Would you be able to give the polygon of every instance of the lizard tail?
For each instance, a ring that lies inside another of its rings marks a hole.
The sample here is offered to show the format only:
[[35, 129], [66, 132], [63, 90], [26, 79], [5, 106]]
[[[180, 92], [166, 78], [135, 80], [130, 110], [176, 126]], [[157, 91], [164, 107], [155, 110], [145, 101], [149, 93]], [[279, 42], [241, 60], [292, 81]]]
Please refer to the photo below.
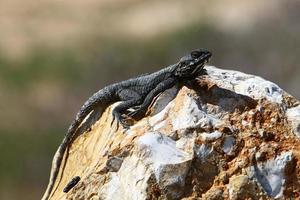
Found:
[[[51, 194], [61, 166], [65, 152], [79, 127], [89, 114], [97, 107], [101, 107], [103, 111], [107, 106], [108, 106], [113, 103], [111, 98], [113, 94], [111, 90], [108, 89], [110, 88], [104, 88], [96, 93], [86, 101], [77, 114], [75, 119], [74, 119], [67, 132], [63, 140], [55, 154], [55, 155], [52, 162], [52, 167], [50, 175], [49, 183], [45, 192], [42, 198], [42, 200], [47, 200], [49, 199]], [[102, 114], [101, 112], [100, 117]]]
[[49, 182], [48, 186], [42, 200], [48, 200], [52, 191], [59, 172], [59, 169], [61, 165], [64, 155], [65, 152], [68, 147], [70, 142], [75, 134], [76, 131], [78, 126], [81, 124], [81, 115], [82, 117], [84, 116], [80, 112], [76, 115], [76, 119], [73, 122], [69, 128], [67, 133], [64, 138], [57, 151], [56, 152], [52, 162], [52, 167]]

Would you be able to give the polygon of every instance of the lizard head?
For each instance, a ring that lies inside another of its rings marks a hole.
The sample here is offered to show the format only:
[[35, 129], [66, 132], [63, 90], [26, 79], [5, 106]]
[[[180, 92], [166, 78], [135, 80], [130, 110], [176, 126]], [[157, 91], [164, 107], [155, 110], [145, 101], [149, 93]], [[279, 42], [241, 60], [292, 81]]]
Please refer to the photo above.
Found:
[[175, 70], [175, 76], [179, 77], [180, 78], [187, 78], [197, 76], [197, 75], [203, 68], [205, 64], [206, 63], [207, 63], [212, 55], [211, 52], [210, 52], [206, 50], [205, 50], [198, 49], [194, 50], [189, 54], [181, 58], [179, 62], [178, 63], [177, 67]]

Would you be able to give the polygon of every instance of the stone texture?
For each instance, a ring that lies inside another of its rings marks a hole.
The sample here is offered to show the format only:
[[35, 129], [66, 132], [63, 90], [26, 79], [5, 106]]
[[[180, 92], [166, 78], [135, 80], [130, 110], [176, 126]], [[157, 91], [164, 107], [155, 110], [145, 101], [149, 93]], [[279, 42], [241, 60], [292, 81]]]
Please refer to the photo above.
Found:
[[[300, 195], [300, 112], [299, 101], [285, 92], [275, 84], [256, 76], [234, 71], [207, 66], [208, 75], [202, 77], [197, 80], [193, 87], [175, 87], [166, 91], [157, 99], [149, 110], [147, 116], [134, 124], [129, 130], [117, 129], [115, 124], [111, 127], [111, 111], [115, 104], [108, 108], [100, 119], [92, 127], [90, 131], [83, 134], [76, 138], [70, 148], [51, 199], [177, 199], [284, 199], [292, 197], [296, 200]], [[62, 193], [63, 187], [75, 176], [80, 176], [81, 180], [68, 194]]]

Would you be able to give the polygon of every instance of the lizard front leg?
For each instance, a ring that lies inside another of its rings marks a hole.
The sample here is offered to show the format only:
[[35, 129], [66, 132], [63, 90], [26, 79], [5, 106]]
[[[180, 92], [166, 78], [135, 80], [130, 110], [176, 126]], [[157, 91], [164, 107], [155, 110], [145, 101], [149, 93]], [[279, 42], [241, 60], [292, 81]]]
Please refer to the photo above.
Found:
[[146, 97], [141, 105], [137, 106], [138, 108], [135, 110], [129, 113], [128, 116], [132, 117], [136, 117], [140, 118], [144, 116], [146, 113], [153, 99], [160, 93], [174, 86], [176, 82], [176, 79], [172, 78], [169, 78], [165, 80], [157, 85]]

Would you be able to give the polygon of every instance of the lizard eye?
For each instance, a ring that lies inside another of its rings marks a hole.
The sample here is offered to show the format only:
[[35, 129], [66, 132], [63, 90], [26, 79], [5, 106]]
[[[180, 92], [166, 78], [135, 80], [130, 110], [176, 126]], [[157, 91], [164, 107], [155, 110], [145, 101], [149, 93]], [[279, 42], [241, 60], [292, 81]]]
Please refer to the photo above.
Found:
[[191, 53], [191, 57], [194, 58], [192, 59], [199, 58], [201, 53], [200, 52], [195, 50], [196, 51], [192, 51]]

